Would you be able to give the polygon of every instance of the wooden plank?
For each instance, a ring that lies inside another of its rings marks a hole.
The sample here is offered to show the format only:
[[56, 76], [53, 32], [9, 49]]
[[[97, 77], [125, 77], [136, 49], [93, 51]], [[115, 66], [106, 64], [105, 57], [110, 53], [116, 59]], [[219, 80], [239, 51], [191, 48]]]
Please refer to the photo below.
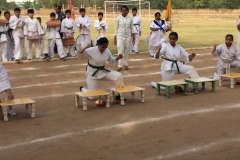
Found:
[[220, 77], [224, 77], [233, 78], [239, 78], [240, 77], [240, 73], [228, 73], [230, 74], [226, 74], [220, 75]]
[[115, 91], [120, 93], [129, 92], [142, 91], [146, 89], [140, 87], [134, 86], [123, 86], [125, 87], [115, 88], [111, 88], [112, 91]]
[[12, 106], [16, 105], [25, 104], [32, 104], [36, 102], [29, 98], [21, 98], [23, 99], [19, 99], [7, 100], [1, 100], [1, 101], [0, 105], [3, 106], [7, 106], [12, 105]]
[[182, 85], [187, 84], [187, 82], [183, 81], [175, 80], [170, 81], [158, 82], [156, 83], [162, 86], [169, 86]]
[[185, 79], [185, 81], [191, 82], [195, 82], [199, 83], [202, 82], [209, 82], [216, 81], [216, 80], [204, 77], [199, 77], [199, 78]]
[[74, 93], [82, 97], [98, 96], [105, 95], [109, 95], [111, 94], [103, 90], [88, 90], [90, 91], [82, 92], [76, 92]]

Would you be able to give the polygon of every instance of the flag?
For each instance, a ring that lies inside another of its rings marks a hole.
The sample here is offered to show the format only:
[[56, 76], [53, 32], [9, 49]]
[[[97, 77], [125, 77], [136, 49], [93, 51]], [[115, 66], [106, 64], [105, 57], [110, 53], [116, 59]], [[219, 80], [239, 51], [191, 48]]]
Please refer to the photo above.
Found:
[[68, 7], [68, 8], [71, 12], [71, 18], [74, 19], [75, 19], [74, 12], [74, 7], [73, 0], [69, 0]]
[[[171, 0], [168, 0], [167, 9], [166, 10], [165, 19], [166, 21], [170, 21], [171, 22], [172, 11]], [[169, 24], [170, 28], [170, 32], [172, 30], [172, 26], [173, 25]]]

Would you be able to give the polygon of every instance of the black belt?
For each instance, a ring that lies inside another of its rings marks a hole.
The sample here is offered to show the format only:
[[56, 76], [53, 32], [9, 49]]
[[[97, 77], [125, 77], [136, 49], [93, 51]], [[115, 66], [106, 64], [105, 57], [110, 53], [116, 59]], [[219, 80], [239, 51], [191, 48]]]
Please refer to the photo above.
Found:
[[104, 71], [110, 72], [110, 70], [106, 69], [104, 64], [104, 66], [95, 66], [91, 65], [88, 61], [88, 67], [89, 65], [92, 69], [93, 68], [97, 70], [91, 75], [94, 76], [95, 76], [99, 70], [106, 70]]
[[176, 64], [177, 70], [180, 75], [179, 65], [178, 67], [177, 61], [179, 60], [173, 60], [166, 58], [161, 57], [164, 59], [168, 61], [169, 61], [173, 62], [171, 66], [171, 70], [174, 64]]

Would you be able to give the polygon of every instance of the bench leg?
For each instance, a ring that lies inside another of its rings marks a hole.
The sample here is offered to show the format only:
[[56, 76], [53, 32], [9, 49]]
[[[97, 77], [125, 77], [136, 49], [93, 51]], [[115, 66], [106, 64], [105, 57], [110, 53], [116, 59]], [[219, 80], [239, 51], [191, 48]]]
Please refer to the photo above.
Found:
[[145, 101], [145, 91], [143, 91], [145, 90], [141, 91], [141, 102], [144, 103]]
[[125, 105], [123, 93], [120, 93], [121, 105]]
[[157, 95], [160, 96], [161, 95], [160, 90], [160, 86], [161, 85], [157, 84]]
[[184, 87], [184, 95], [187, 96], [188, 92], [187, 94], [188, 90], [188, 84], [185, 84]]
[[83, 97], [83, 110], [86, 111], [87, 109], [87, 98], [85, 97]]
[[109, 108], [110, 106], [110, 95], [107, 95], [106, 107]]
[[202, 82], [202, 90], [205, 90], [205, 82]]
[[114, 102], [114, 98], [115, 96], [114, 91], [111, 90], [111, 102]]
[[219, 82], [219, 86], [222, 87], [222, 77], [220, 77]]
[[166, 87], [167, 93], [167, 98], [170, 98], [170, 86], [168, 86]]
[[135, 98], [135, 92], [131, 92], [132, 100]]
[[198, 83], [193, 83], [195, 88], [195, 94], [198, 94]]
[[29, 111], [29, 104], [26, 104], [25, 107], [27, 114]]
[[79, 96], [77, 95], [75, 95], [75, 101], [76, 107], [79, 107]]
[[8, 107], [6, 106], [3, 107], [2, 105], [4, 119], [4, 121], [8, 121], [7, 110]]
[[230, 88], [234, 88], [234, 78], [231, 78], [230, 82], [231, 80], [230, 84]]
[[212, 92], [215, 92], [215, 88], [216, 82], [214, 80], [212, 83]]
[[35, 104], [31, 104], [31, 118], [35, 118]]

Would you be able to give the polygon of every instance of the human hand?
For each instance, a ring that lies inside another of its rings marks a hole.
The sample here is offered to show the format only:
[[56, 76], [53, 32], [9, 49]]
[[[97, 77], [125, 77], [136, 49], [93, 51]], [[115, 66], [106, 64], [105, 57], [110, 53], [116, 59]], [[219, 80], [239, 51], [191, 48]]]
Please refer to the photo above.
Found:
[[123, 55], [121, 54], [120, 53], [116, 59], [117, 61], [123, 58]]
[[12, 89], [7, 89], [7, 99], [10, 100], [14, 99], [14, 96], [11, 90]]
[[114, 45], [117, 45], [117, 39], [118, 38], [114, 37]]

